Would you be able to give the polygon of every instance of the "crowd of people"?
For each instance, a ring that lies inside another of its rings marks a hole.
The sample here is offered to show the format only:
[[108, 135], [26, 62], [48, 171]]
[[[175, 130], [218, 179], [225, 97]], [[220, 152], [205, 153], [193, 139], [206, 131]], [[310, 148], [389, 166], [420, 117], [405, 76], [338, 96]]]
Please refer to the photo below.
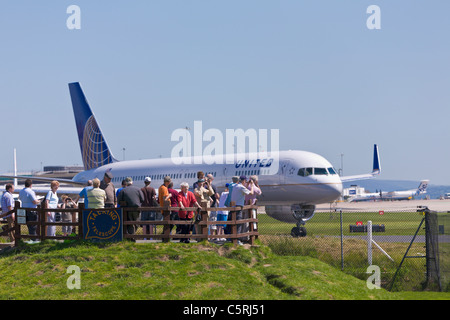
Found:
[[[106, 172], [102, 181], [98, 179], [89, 180], [76, 199], [72, 199], [67, 195], [63, 195], [59, 198], [57, 192], [60, 185], [56, 180], [51, 182], [50, 189], [43, 200], [39, 200], [32, 188], [32, 179], [25, 180], [25, 187], [20, 191], [19, 196], [23, 208], [35, 209], [39, 205], [55, 210], [46, 212], [46, 218], [48, 222], [55, 222], [57, 209], [77, 208], [81, 198], [86, 209], [97, 209], [123, 207], [132, 208], [147, 208], [146, 212], [139, 209], [126, 211], [128, 221], [151, 221], [162, 220], [162, 212], [158, 210], [151, 210], [150, 207], [179, 207], [180, 211], [171, 211], [170, 220], [191, 221], [199, 215], [198, 211], [189, 210], [185, 208], [219, 207], [223, 208], [256, 204], [257, 198], [261, 193], [257, 176], [234, 176], [231, 181], [224, 186], [225, 190], [219, 195], [214, 180], [214, 176], [210, 174], [206, 175], [200, 170], [197, 174], [197, 180], [191, 188], [187, 182], [180, 183], [179, 192], [174, 187], [173, 182], [170, 176], [164, 177], [163, 183], [158, 189], [158, 193], [151, 185], [151, 177], [146, 177], [142, 188], [133, 185], [133, 180], [129, 177], [122, 181], [122, 187], [116, 190], [112, 181], [112, 176], [110, 172]], [[216, 235], [216, 239], [224, 241], [224, 235], [231, 232], [226, 223], [229, 218], [228, 211], [222, 211], [208, 211], [208, 220], [218, 222], [209, 226], [209, 234]], [[3, 213], [9, 212], [14, 208], [13, 185], [7, 184], [1, 200], [1, 205]], [[171, 231], [176, 225], [176, 233], [185, 235], [197, 232], [193, 224], [175, 224], [170, 226]], [[144, 234], [150, 239], [156, 231], [157, 226], [147, 223], [141, 225]], [[62, 212], [61, 217], [61, 222], [75, 222], [77, 217], [69, 212]], [[27, 221], [38, 221], [37, 211], [28, 210], [26, 216]], [[248, 231], [248, 224], [242, 223], [237, 225], [237, 233], [243, 233]], [[126, 233], [135, 234], [139, 225], [126, 225]], [[241, 210], [236, 213], [236, 220], [247, 219], [247, 211]], [[55, 236], [55, 225], [49, 225], [46, 232], [47, 236]], [[36, 235], [37, 225], [28, 225], [29, 235]], [[72, 226], [63, 226], [62, 231], [64, 235], [72, 234]], [[12, 225], [14, 218], [13, 214], [5, 218]], [[181, 242], [190, 243], [189, 238], [181, 238]], [[247, 239], [242, 238], [237, 242], [241, 244]], [[256, 217], [256, 211], [252, 214]]]

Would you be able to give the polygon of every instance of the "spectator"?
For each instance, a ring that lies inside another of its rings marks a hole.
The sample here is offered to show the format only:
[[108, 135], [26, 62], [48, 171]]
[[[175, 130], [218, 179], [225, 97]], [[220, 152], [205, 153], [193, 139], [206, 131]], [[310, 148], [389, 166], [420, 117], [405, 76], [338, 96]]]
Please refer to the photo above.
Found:
[[205, 185], [205, 180], [200, 178], [197, 182], [197, 188], [194, 189], [194, 194], [197, 200], [200, 204], [205, 203], [207, 204], [207, 207], [209, 207], [211, 203], [211, 196], [212, 196], [214, 192], [211, 187], [210, 185]]
[[[244, 207], [245, 201], [245, 195], [253, 194], [253, 190], [249, 190], [244, 184], [246, 180], [246, 176], [240, 176], [239, 182], [233, 186], [231, 197], [231, 203], [234, 203], [234, 207], [240, 206]], [[245, 214], [243, 210], [236, 211], [236, 221], [244, 219]], [[244, 233], [245, 231], [245, 224], [237, 224], [237, 234]], [[242, 244], [242, 240], [245, 238], [241, 238], [238, 240], [238, 244]]]
[[214, 179], [214, 177], [212, 174], [208, 174], [205, 183], [205, 185], [209, 185], [212, 189], [214, 193], [211, 196], [211, 201], [212, 199], [211, 206], [211, 207], [215, 207], [218, 205], [220, 196], [219, 195], [217, 192], [217, 188], [216, 187], [213, 183]]
[[[1, 198], [1, 203], [2, 213], [6, 213], [13, 210], [15, 205], [14, 200], [14, 198], [12, 194], [15, 190], [15, 189], [14, 185], [10, 184], [6, 184], [5, 188], [5, 192], [3, 194]], [[7, 223], [7, 228], [9, 229], [13, 228], [14, 224], [14, 213], [12, 213], [6, 216], [5, 216]], [[10, 242], [14, 242], [14, 233], [12, 230], [9, 234]]]
[[75, 202], [78, 203], [79, 199], [82, 198], [83, 198], [84, 202], [84, 207], [87, 208], [88, 208], [88, 201], [87, 192], [92, 189], [93, 189], [93, 184], [92, 180], [88, 180], [86, 184], [86, 187], [83, 188], [79, 194], [77, 198], [76, 200], [75, 198]]
[[[19, 198], [22, 203], [22, 208], [31, 208], [29, 209], [37, 208], [37, 205], [41, 203], [37, 198], [35, 193], [32, 189], [32, 179], [25, 179], [25, 188], [21, 190], [19, 194]], [[26, 222], [38, 222], [38, 215], [36, 211], [28, 210], [26, 212]], [[27, 224], [29, 235], [37, 235], [36, 230], [37, 232], [37, 225], [29, 225]], [[38, 239], [33, 239], [36, 240]]]
[[[229, 185], [228, 182], [225, 186], [225, 190], [221, 193], [219, 201], [219, 208], [225, 207], [225, 202], [228, 196], [229, 192], [228, 188], [230, 186]], [[228, 211], [217, 211], [217, 220], [218, 222], [223, 221], [227, 221], [228, 215]], [[220, 235], [224, 235], [224, 229], [227, 225], [219, 224], [217, 226], [217, 233], [220, 237]], [[217, 240], [223, 241], [227, 240], [224, 238], [220, 238]]]
[[113, 177], [111, 173], [107, 171], [104, 175], [104, 178], [100, 185], [100, 188], [104, 190], [106, 194], [105, 207], [106, 208], [115, 208], [117, 203], [117, 201], [114, 184], [111, 182]]
[[[121, 188], [117, 189], [116, 192], [116, 199], [117, 199], [119, 194], [121, 190], [127, 186], [127, 182], [126, 179], [123, 179], [121, 183]], [[119, 202], [118, 204], [117, 202], [117, 208], [121, 207], [120, 206]]]
[[227, 207], [230, 207], [231, 205], [231, 196], [233, 187], [238, 183], [239, 179], [239, 177], [238, 176], [234, 176], [232, 177], [232, 181], [229, 185], [228, 190], [229, 188], [229, 193], [227, 198], [225, 202], [225, 206]]
[[[140, 188], [133, 186], [133, 180], [129, 177], [125, 180], [127, 180], [127, 187], [122, 190], [119, 194], [118, 199], [119, 202], [122, 207], [131, 207], [136, 208], [140, 207], [144, 201], [144, 196]], [[139, 214], [139, 210], [132, 210], [127, 212], [127, 217], [128, 221], [137, 221]], [[132, 225], [127, 225], [127, 234], [134, 234], [138, 227], [135, 223]]]
[[[144, 201], [142, 204], [143, 207], [155, 207], [157, 202], [156, 197], [156, 192], [154, 188], [150, 186], [151, 182], [151, 177], [146, 177], [144, 181], [145, 186], [141, 190], [144, 196]], [[154, 221], [156, 218], [156, 211], [141, 211], [141, 221]], [[143, 234], [153, 234], [154, 229], [155, 225], [150, 225], [146, 224], [142, 226], [143, 230]]]
[[[62, 203], [61, 205], [61, 209], [72, 209], [77, 208], [77, 206], [75, 202], [69, 197], [66, 195], [61, 196], [61, 198]], [[63, 223], [67, 223], [76, 222], [74, 218], [75, 212], [62, 212], [61, 218]], [[62, 232], [64, 236], [70, 235], [72, 232], [72, 226], [62, 226]]]
[[159, 187], [158, 192], [159, 205], [162, 207], [165, 207], [169, 205], [169, 202], [171, 195], [168, 191], [168, 187], [171, 181], [171, 180], [170, 176], [166, 176], [165, 175], [163, 184]]
[[197, 187], [198, 189], [198, 180], [204, 179], [205, 176], [203, 171], [198, 171], [197, 174], [197, 181], [193, 183], [193, 189], [194, 191]]
[[258, 178], [256, 175], [252, 175], [248, 181], [247, 183], [247, 187], [249, 190], [253, 190], [253, 194], [246, 195], [245, 198], [245, 204], [250, 205], [255, 205], [257, 201], [257, 197], [262, 194], [261, 190], [258, 184]]
[[104, 190], [100, 189], [100, 181], [98, 178], [94, 178], [96, 179], [93, 179], [93, 188], [87, 191], [87, 193], [88, 205], [84, 208], [91, 209], [100, 209], [104, 208], [104, 204], [106, 199], [106, 194]]
[[[209, 186], [213, 191], [213, 193], [210, 198], [211, 198], [211, 202], [210, 206], [213, 207], [217, 207], [219, 200], [220, 196], [217, 192], [217, 190], [216, 186], [212, 183], [215, 177], [211, 174], [207, 174], [205, 184], [205, 186]], [[213, 225], [209, 225], [209, 234], [216, 235], [217, 235], [217, 226], [218, 225], [214, 224]], [[212, 221], [217, 221], [217, 211], [210, 211], [209, 214], [209, 220]]]
[[[171, 207], [179, 207], [178, 203], [178, 199], [179, 193], [174, 189], [173, 188], [173, 182], [171, 181], [168, 186], [168, 192], [170, 193], [171, 197], [170, 196]], [[178, 220], [178, 211], [170, 211], [170, 220]], [[177, 224], [176, 229], [176, 233], [179, 233], [179, 228]], [[170, 232], [172, 231], [173, 225], [174, 224], [170, 224]]]
[[[232, 177], [232, 181], [233, 182], [229, 183], [228, 190], [229, 190], [228, 195], [225, 201], [225, 206], [227, 207], [231, 207], [235, 205], [233, 204], [232, 206], [231, 200], [231, 196], [233, 188], [239, 181], [239, 176], [234, 176]], [[231, 234], [231, 225], [227, 224], [224, 229], [224, 233], [227, 234]], [[228, 214], [227, 219], [227, 221], [231, 221], [232, 219], [232, 214]]]
[[[47, 194], [45, 198], [46, 206], [47, 208], [52, 209], [56, 209], [58, 206], [59, 199], [58, 198], [57, 191], [60, 185], [58, 181], [55, 180], [51, 182], [51, 189]], [[54, 225], [48, 225], [47, 228], [47, 235], [50, 236], [55, 236], [56, 226]], [[47, 212], [47, 222], [54, 223], [56, 222], [55, 217], [55, 212]]]
[[[249, 190], [253, 190], [253, 194], [245, 196], [245, 201], [247, 205], [256, 205], [257, 199], [257, 197], [261, 195], [262, 193], [258, 183], [258, 177], [255, 175], [251, 175], [247, 186]], [[251, 217], [255, 219], [256, 219], [257, 214], [257, 210], [255, 209], [251, 209]], [[257, 228], [257, 223], [254, 223], [254, 230], [258, 229]]]
[[[164, 207], [170, 206], [170, 199], [172, 195], [169, 193], [168, 189], [169, 183], [170, 185], [171, 180], [170, 176], [166, 176], [165, 175], [163, 184], [159, 187], [158, 192], [159, 206]], [[166, 214], [170, 214], [166, 211], [162, 210], [161, 213], [162, 215]]]
[[[196, 199], [196, 198], [192, 192], [188, 190], [190, 185], [186, 182], [182, 182], [181, 185], [181, 191], [178, 196], [178, 201], [181, 209], [179, 212], [179, 219], [182, 221], [191, 221], [194, 216], [194, 211], [189, 211], [183, 210], [183, 209], [196, 206], [196, 207], [200, 207]], [[190, 235], [191, 225], [183, 224], [181, 227], [180, 234], [185, 234]], [[180, 241], [186, 243], [190, 243], [189, 237]]]

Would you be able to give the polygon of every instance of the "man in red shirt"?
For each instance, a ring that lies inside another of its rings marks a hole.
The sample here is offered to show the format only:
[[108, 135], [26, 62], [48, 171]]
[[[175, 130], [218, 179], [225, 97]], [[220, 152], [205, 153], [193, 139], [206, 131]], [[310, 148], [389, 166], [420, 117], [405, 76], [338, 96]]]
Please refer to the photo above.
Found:
[[[173, 188], [173, 182], [170, 182], [168, 186], [168, 191], [171, 196], [170, 198], [171, 206], [172, 207], [178, 207], [178, 200], [179, 192], [174, 189]], [[170, 214], [170, 219], [173, 220], [179, 220], [178, 217], [178, 212], [176, 211], [171, 211]], [[178, 233], [180, 232], [179, 227], [179, 225], [177, 225], [176, 229], [176, 233]], [[174, 225], [172, 223], [170, 226], [170, 232], [171, 232]]]
[[[179, 211], [179, 220], [190, 221], [193, 217], [195, 212], [183, 210], [184, 208], [197, 206], [195, 207], [201, 208], [196, 199], [196, 198], [192, 192], [188, 190], [189, 186], [187, 182], [183, 182], [181, 185], [181, 192], [179, 192], [178, 199], [179, 205], [183, 209]], [[180, 234], [190, 234], [191, 226], [187, 224], [182, 224], [184, 225], [180, 225], [181, 229]], [[184, 239], [179, 242], [189, 243], [191, 241], [188, 239]]]

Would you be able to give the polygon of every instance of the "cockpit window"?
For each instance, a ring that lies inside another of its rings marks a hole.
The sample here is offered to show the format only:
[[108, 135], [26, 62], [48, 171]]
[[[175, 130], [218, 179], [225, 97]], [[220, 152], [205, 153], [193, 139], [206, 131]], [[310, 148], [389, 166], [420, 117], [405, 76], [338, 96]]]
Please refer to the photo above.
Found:
[[328, 168], [314, 168], [308, 167], [310, 168], [301, 168], [299, 169], [297, 174], [300, 176], [305, 177], [312, 175], [326, 175], [330, 174], [332, 175], [336, 174], [336, 171], [331, 167], [327, 169]]
[[314, 168], [314, 174], [317, 175], [328, 175], [327, 169], [325, 168]]
[[298, 170], [298, 175], [301, 176], [305, 177], [313, 174], [313, 168], [302, 168]]

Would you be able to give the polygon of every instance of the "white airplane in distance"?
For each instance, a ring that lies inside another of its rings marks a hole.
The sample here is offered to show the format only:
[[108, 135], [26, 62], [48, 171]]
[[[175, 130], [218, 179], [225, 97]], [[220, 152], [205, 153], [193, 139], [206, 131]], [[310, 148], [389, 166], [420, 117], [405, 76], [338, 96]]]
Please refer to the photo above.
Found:
[[394, 191], [388, 192], [382, 191], [371, 193], [361, 194], [350, 198], [349, 202], [367, 201], [384, 200], [410, 200], [414, 197], [423, 194], [427, 192], [426, 190], [428, 186], [429, 180], [421, 180], [421, 181], [417, 189], [413, 189], [401, 191]]
[[[373, 169], [371, 173], [344, 177], [340, 177], [329, 161], [317, 154], [309, 152], [295, 150], [278, 152], [278, 168], [272, 168], [276, 162], [273, 157], [258, 158], [256, 154], [247, 154], [235, 155], [235, 159], [255, 159], [250, 161], [235, 161], [231, 163], [224, 161], [220, 164], [196, 164], [195, 157], [190, 158], [189, 164], [175, 165], [171, 158], [162, 158], [145, 160], [119, 161], [114, 158], [98, 125], [79, 83], [69, 83], [69, 87], [83, 163], [86, 170], [76, 175], [72, 180], [58, 179], [62, 183], [68, 183], [80, 186], [85, 185], [87, 181], [96, 178], [102, 179], [106, 172], [110, 172], [113, 176], [113, 182], [116, 188], [121, 187], [121, 181], [127, 177], [132, 177], [135, 185], [143, 185], [145, 177], [151, 177], [153, 186], [157, 189], [162, 183], [165, 176], [170, 176], [177, 188], [181, 182], [195, 183], [198, 171], [202, 171], [206, 174], [211, 173], [215, 178], [214, 183], [217, 187], [219, 192], [223, 190], [226, 183], [231, 182], [232, 176], [251, 175], [258, 175], [262, 194], [258, 200], [258, 205], [264, 205], [267, 214], [280, 221], [296, 223], [298, 225], [290, 232], [294, 236], [306, 236], [306, 230], [303, 226], [314, 214], [316, 204], [332, 202], [340, 197], [342, 193], [342, 182], [373, 178], [380, 173], [380, 165], [377, 145], [374, 145]], [[33, 180], [54, 180], [32, 177]]]

